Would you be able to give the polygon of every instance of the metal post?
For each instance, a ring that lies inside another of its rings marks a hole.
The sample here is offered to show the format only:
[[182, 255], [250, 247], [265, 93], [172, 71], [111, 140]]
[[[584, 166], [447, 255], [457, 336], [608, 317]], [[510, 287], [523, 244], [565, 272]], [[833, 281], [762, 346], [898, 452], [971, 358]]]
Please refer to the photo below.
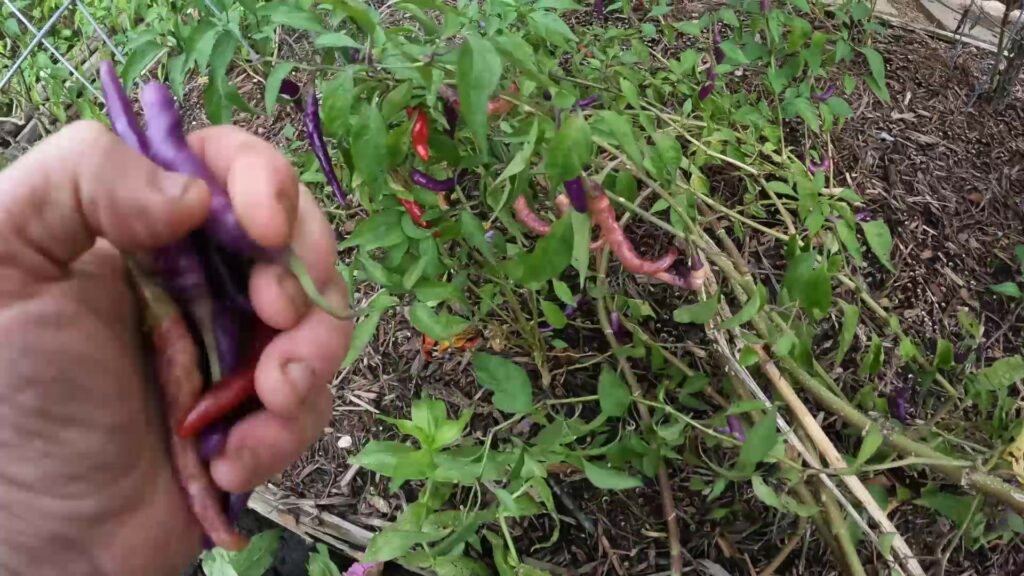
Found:
[[42, 44], [58, 59], [61, 64], [71, 72], [73, 76], [77, 79], [97, 98], [101, 98], [99, 92], [79, 73], [75, 67], [68, 62], [56, 48], [55, 48], [41, 35], [45, 34], [38, 32], [28, 19], [12, 4], [10, 0], [4, 0], [4, 2], [21, 22], [32, 32], [37, 34]]
[[42, 30], [38, 32], [27, 48], [22, 53], [15, 62], [11, 68], [0, 81], [0, 91], [6, 86], [16, 73], [22, 63], [26, 60], [33, 49], [43, 40], [43, 36], [55, 25], [58, 20], [72, 4], [74, 0], [67, 0], [54, 14], [44, 26]]
[[115, 57], [119, 62], [124, 63], [126, 58], [123, 55], [118, 49], [110, 38], [97, 23], [89, 12], [86, 7], [80, 0], [76, 0], [75, 3], [78, 10], [83, 14], [95, 31], [110, 49], [113, 53]]

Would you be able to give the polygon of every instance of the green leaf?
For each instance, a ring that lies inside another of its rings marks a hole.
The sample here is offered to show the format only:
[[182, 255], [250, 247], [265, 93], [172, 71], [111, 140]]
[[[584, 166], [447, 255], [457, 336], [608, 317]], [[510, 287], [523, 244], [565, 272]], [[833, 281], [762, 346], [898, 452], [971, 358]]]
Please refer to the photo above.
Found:
[[488, 261], [493, 262], [495, 260], [493, 248], [486, 238], [483, 224], [478, 217], [468, 210], [462, 210], [460, 216], [460, 229], [462, 236], [467, 242], [471, 246], [480, 251]]
[[855, 229], [845, 220], [838, 220], [835, 224], [837, 234], [847, 251], [854, 260], [857, 265], [863, 265], [864, 262], [863, 255]]
[[832, 296], [831, 277], [825, 266], [816, 264], [816, 255], [812, 251], [797, 254], [789, 261], [783, 281], [783, 285], [791, 297], [798, 301], [801, 307], [812, 314], [817, 319], [824, 317], [829, 311], [832, 305]]
[[282, 62], [275, 66], [273, 70], [267, 75], [265, 90], [265, 104], [268, 115], [272, 115], [276, 106], [281, 84], [295, 66], [296, 64], [292, 62]]
[[533, 251], [520, 253], [516, 258], [508, 263], [506, 268], [509, 275], [519, 283], [529, 287], [541, 285], [560, 275], [569, 264], [572, 256], [572, 230], [569, 218], [562, 218], [554, 223], [549, 234], [539, 239]]
[[260, 576], [267, 572], [273, 564], [280, 543], [282, 532], [279, 528], [259, 533], [251, 539], [249, 545], [241, 551], [228, 553], [228, 557], [233, 573], [239, 576]]
[[524, 143], [522, 148], [518, 151], [495, 182], [495, 186], [529, 167], [539, 133], [539, 124], [535, 118], [532, 123], [529, 135]]
[[881, 340], [879, 339], [877, 335], [873, 335], [871, 344], [867, 353], [862, 357], [860, 366], [858, 369], [858, 375], [863, 376], [871, 376], [877, 373], [881, 368], [884, 357], [884, 352]]
[[1024, 378], [1024, 359], [1019, 355], [1001, 359], [973, 375], [974, 382], [980, 389], [988, 391], [997, 391], [1006, 389]]
[[914, 503], [936, 511], [954, 522], [958, 528], [964, 525], [967, 521], [973, 506], [974, 496], [956, 495], [940, 491], [937, 487], [929, 486], [922, 491], [922, 495]]
[[681, 145], [674, 134], [656, 133], [652, 135], [656, 154], [652, 159], [660, 179], [668, 185], [674, 182], [683, 157]]
[[310, 553], [307, 563], [307, 571], [309, 576], [342, 576], [340, 571], [331, 559], [328, 548], [323, 543], [317, 543], [315, 551]]
[[602, 413], [610, 417], [621, 417], [625, 415], [632, 402], [632, 397], [629, 389], [618, 374], [605, 364], [600, 374], [598, 384], [598, 395]]
[[168, 82], [175, 96], [179, 101], [183, 99], [184, 95], [184, 81], [190, 65], [186, 54], [179, 54], [168, 61], [167, 66]]
[[565, 305], [569, 305], [576, 306], [576, 300], [571, 290], [567, 284], [557, 279], [553, 279], [552, 282], [554, 292]]
[[868, 62], [872, 78], [880, 85], [885, 85], [885, 65], [884, 60], [880, 53], [872, 47], [866, 46], [862, 46], [857, 49], [864, 55]]
[[884, 221], [880, 220], [874, 220], [860, 223], [869, 247], [883, 265], [891, 271], [895, 271], [891, 259], [891, 253], [893, 244], [893, 240], [888, 227]]
[[769, 486], [765, 482], [760, 474], [756, 474], [751, 477], [751, 483], [754, 494], [765, 504], [773, 508], [782, 509], [782, 504], [777, 493]]
[[214, 43], [217, 37], [217, 32], [221, 29], [211, 20], [204, 19], [198, 23], [185, 40], [184, 47], [184, 51], [190, 61], [194, 61], [197, 65], [200, 71], [205, 72]]
[[943, 369], [952, 367], [954, 363], [953, 346], [951, 342], [941, 337], [937, 343], [934, 364], [936, 368]]
[[448, 340], [467, 329], [471, 322], [463, 318], [446, 313], [437, 314], [427, 303], [415, 302], [409, 309], [409, 319], [414, 328], [431, 338], [440, 341]]
[[528, 375], [522, 367], [506, 359], [483, 352], [478, 352], [473, 355], [473, 365], [479, 385], [493, 392], [493, 402], [496, 408], [506, 413], [523, 414], [533, 412], [533, 391]]
[[360, 452], [349, 461], [352, 464], [357, 464], [370, 470], [386, 476], [395, 476], [397, 471], [401, 469], [404, 462], [414, 453], [419, 450], [408, 444], [390, 441], [369, 441]]
[[745, 440], [737, 460], [737, 468], [741, 470], [754, 470], [757, 464], [763, 461], [771, 452], [778, 442], [779, 437], [776, 427], [776, 409], [773, 408], [751, 428], [747, 431]]
[[621, 91], [630, 105], [637, 109], [641, 109], [642, 108], [639, 95], [635, 85], [628, 80], [620, 77], [619, 82]]
[[861, 465], [868, 461], [872, 455], [876, 452], [883, 442], [883, 436], [880, 428], [876, 425], [871, 425], [868, 429], [867, 433], [864, 437], [856, 459], [857, 464]]
[[879, 535], [878, 540], [879, 540], [878, 545], [880, 550], [885, 558], [891, 558], [891, 552], [892, 546], [896, 533], [892, 532], [886, 532]]
[[270, 21], [275, 24], [287, 26], [294, 28], [311, 32], [322, 32], [324, 29], [321, 19], [313, 11], [303, 9], [285, 2], [276, 2], [274, 3], [269, 3], [259, 9], [260, 13], [265, 16], [269, 16]]
[[720, 46], [726, 57], [726, 63], [732, 65], [747, 64], [749, 60], [733, 39], [729, 39], [722, 42]]
[[121, 79], [125, 85], [129, 85], [135, 81], [138, 77], [153, 61], [159, 53], [163, 50], [163, 46], [155, 40], [150, 40], [135, 47], [128, 56], [121, 70]]
[[492, 45], [488, 40], [472, 33], [466, 39], [459, 51], [457, 66], [457, 83], [460, 102], [460, 113], [481, 148], [484, 146], [488, 129], [488, 102], [499, 83], [502, 72], [502, 61]]
[[1014, 252], [1018, 262], [1018, 267], [1024, 271], [1024, 245], [1019, 244], [1014, 247]]
[[231, 104], [228, 100], [225, 93], [227, 81], [222, 77], [211, 77], [209, 83], [203, 93], [203, 102], [207, 117], [212, 124], [229, 124], [232, 120], [232, 112], [233, 108]]
[[622, 471], [602, 465], [594, 464], [586, 460], [582, 460], [585, 474], [589, 481], [595, 486], [604, 490], [622, 490], [640, 487], [644, 484], [641, 479], [630, 475]]
[[433, 542], [439, 540], [444, 536], [446, 532], [427, 532], [404, 530], [389, 527], [374, 535], [370, 541], [362, 558], [363, 562], [386, 562], [397, 558], [403, 555], [415, 545]]
[[754, 317], [760, 309], [762, 304], [761, 299], [761, 291], [757, 290], [754, 297], [749, 298], [739, 312], [721, 323], [721, 328], [728, 330], [737, 328], [754, 318]]
[[679, 323], [689, 323], [704, 324], [711, 320], [715, 315], [717, 311], [719, 294], [715, 294], [714, 296], [695, 304], [682, 306], [676, 309], [673, 314], [673, 319]]
[[743, 367], [750, 367], [757, 363], [759, 359], [759, 354], [756, 349], [749, 345], [745, 345], [742, 349], [739, 356], [738, 361]]
[[238, 46], [238, 39], [232, 31], [228, 30], [223, 30], [217, 37], [213, 46], [209, 62], [209, 76], [214, 79], [227, 79], [227, 74], [230, 63], [234, 56]]
[[990, 290], [998, 294], [1009, 297], [1019, 299], [1024, 295], [1017, 284], [1013, 282], [1006, 282], [990, 286]]
[[321, 90], [321, 113], [325, 134], [338, 140], [343, 135], [348, 133], [351, 120], [350, 113], [353, 100], [354, 75], [354, 67], [346, 67], [344, 71], [333, 77]]
[[635, 138], [632, 126], [629, 120], [617, 112], [609, 111], [605, 111], [598, 114], [599, 126], [608, 132], [614, 142], [618, 144], [633, 165], [639, 167], [643, 166], [643, 156]]
[[349, 237], [339, 244], [340, 249], [358, 246], [364, 253], [379, 248], [384, 248], [400, 244], [405, 238], [399, 223], [403, 213], [396, 210], [381, 211], [367, 218], [360, 220]]
[[374, 298], [368, 307], [368, 311], [358, 323], [353, 331], [348, 352], [341, 367], [346, 368], [354, 364], [376, 334], [381, 317], [386, 310], [398, 304], [398, 299], [384, 291]]
[[571, 47], [570, 42], [577, 42], [578, 40], [576, 36], [564, 21], [556, 14], [542, 10], [538, 10], [529, 14], [529, 26], [531, 31], [539, 38], [550, 42], [566, 50]]
[[542, 311], [546, 321], [552, 327], [556, 329], [564, 328], [567, 323], [567, 319], [561, 308], [557, 305], [542, 299], [541, 304]]
[[365, 47], [346, 34], [339, 32], [333, 32], [318, 36], [314, 43], [315, 47], [320, 49], [333, 48], [354, 48], [361, 49]]
[[386, 150], [387, 130], [381, 113], [375, 106], [367, 105], [363, 109], [352, 127], [351, 142], [358, 144], [352, 146], [352, 154], [355, 170], [372, 190], [384, 178], [384, 169], [386, 162]]
[[844, 314], [838, 348], [835, 360], [835, 365], [839, 366], [851, 346], [856, 330], [859, 321], [860, 311], [859, 307], [843, 302], [842, 306]]
[[591, 132], [587, 123], [580, 115], [572, 115], [563, 124], [547, 148], [545, 159], [545, 168], [551, 189], [559, 187], [566, 181], [579, 176], [585, 164], [592, 160]]

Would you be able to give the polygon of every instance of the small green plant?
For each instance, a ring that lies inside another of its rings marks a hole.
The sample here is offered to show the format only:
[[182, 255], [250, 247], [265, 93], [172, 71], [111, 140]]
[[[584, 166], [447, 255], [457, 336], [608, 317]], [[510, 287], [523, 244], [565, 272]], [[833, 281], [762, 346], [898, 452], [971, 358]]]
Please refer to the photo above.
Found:
[[1024, 245], [1016, 245], [1014, 252], [1016, 259], [1016, 281], [1008, 281], [990, 286], [990, 290], [996, 293], [1015, 300], [1021, 300], [1024, 296], [1021, 290], [1019, 282], [1024, 282]]

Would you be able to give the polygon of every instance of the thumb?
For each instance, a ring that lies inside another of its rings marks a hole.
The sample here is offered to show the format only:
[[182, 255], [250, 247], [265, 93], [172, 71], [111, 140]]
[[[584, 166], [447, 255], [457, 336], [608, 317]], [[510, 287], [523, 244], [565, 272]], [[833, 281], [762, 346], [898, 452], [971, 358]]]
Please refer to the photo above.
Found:
[[93, 246], [97, 238], [104, 238], [123, 251], [145, 250], [165, 245], [180, 239], [201, 225], [209, 211], [210, 193], [201, 181], [163, 170], [131, 149], [99, 122], [82, 121], [74, 123], [47, 139], [0, 174], [0, 254], [0, 258], [14, 251], [40, 257], [61, 271]]

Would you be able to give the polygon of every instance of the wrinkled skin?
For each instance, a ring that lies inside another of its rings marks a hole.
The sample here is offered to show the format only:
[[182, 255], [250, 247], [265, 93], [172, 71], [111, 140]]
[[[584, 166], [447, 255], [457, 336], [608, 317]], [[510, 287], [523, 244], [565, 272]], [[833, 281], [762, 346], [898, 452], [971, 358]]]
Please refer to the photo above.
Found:
[[[0, 174], [0, 427], [0, 574], [177, 574], [200, 550], [200, 531], [171, 467], [167, 447], [167, 428], [144, 356], [140, 315], [121, 254], [147, 250], [175, 241], [201, 225], [209, 208], [209, 192], [200, 182], [163, 171], [132, 151], [100, 124], [83, 122], [69, 125]], [[234, 493], [249, 490], [290, 464], [321, 432], [330, 417], [331, 399], [327, 385], [347, 351], [352, 327], [310, 307], [297, 282], [278, 265], [260, 264], [254, 268], [249, 287], [254, 309], [265, 323], [282, 331], [262, 354], [256, 372], [256, 389], [265, 408], [240, 421], [230, 432], [224, 452], [211, 463], [211, 476], [220, 489]], [[270, 248], [290, 245], [305, 262], [322, 292], [338, 306], [346, 304], [345, 286], [335, 271], [335, 236], [308, 191], [301, 190], [289, 162], [268, 144], [234, 127], [213, 127], [193, 134], [189, 143], [228, 187], [241, 222], [256, 242]]]

